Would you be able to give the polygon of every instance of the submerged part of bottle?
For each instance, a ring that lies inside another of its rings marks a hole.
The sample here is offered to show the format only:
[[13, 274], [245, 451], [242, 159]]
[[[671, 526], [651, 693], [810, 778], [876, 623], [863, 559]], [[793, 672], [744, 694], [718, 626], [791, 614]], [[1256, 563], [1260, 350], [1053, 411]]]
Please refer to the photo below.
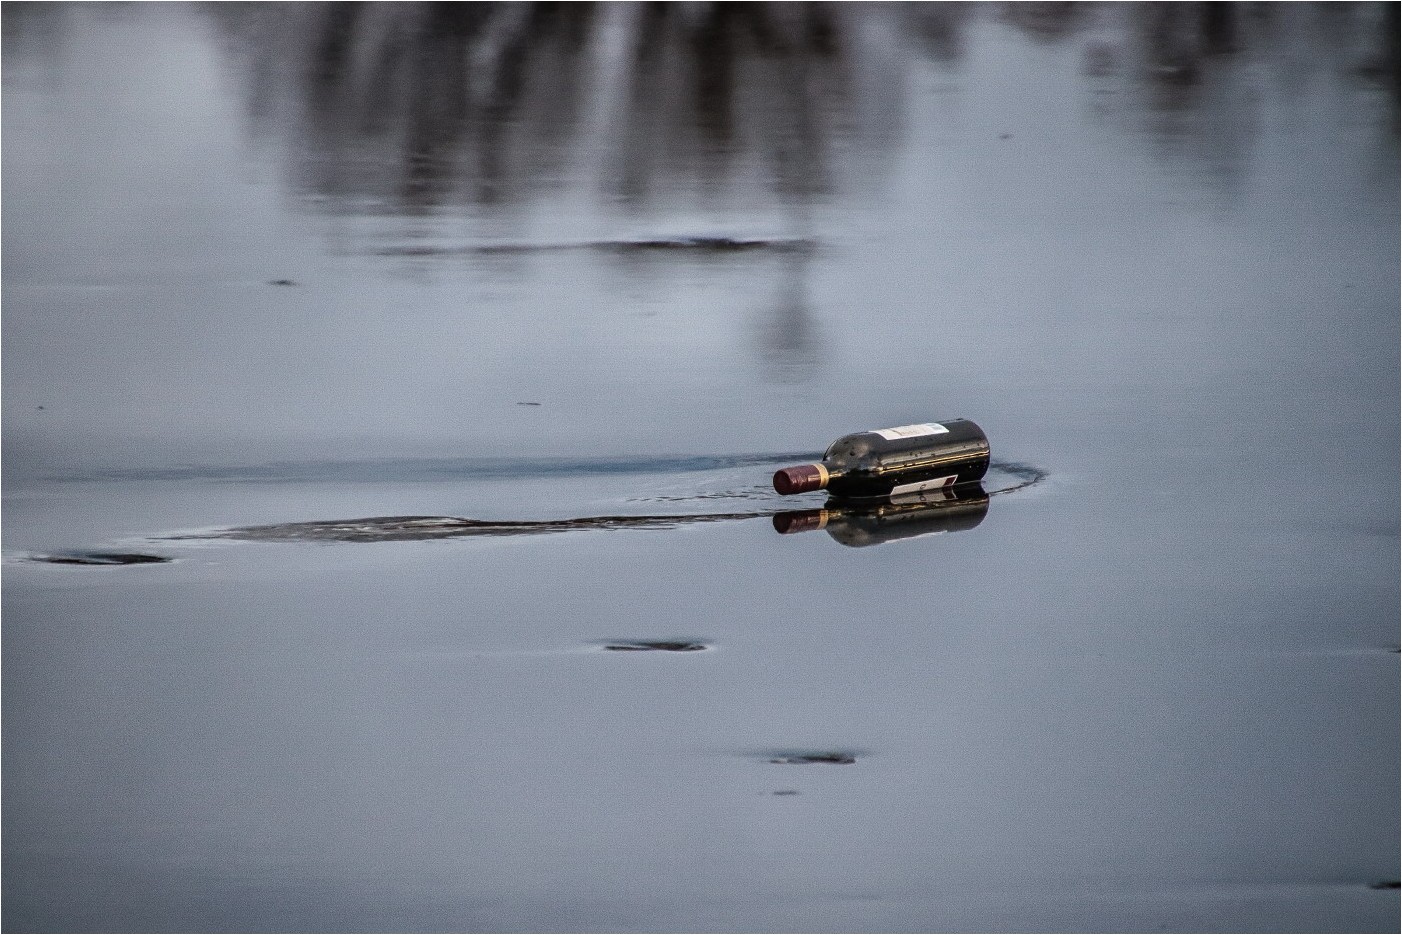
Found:
[[980, 524], [988, 511], [989, 496], [977, 482], [968, 485], [893, 496], [882, 502], [859, 504], [853, 501], [833, 499], [822, 509], [782, 512], [773, 517], [774, 527], [781, 535], [823, 529], [837, 542], [850, 547], [863, 547], [906, 538], [972, 529]]
[[987, 472], [991, 453], [988, 439], [978, 425], [968, 419], [954, 419], [939, 423], [923, 423], [857, 433], [837, 439], [823, 455], [823, 461], [783, 468], [774, 474], [774, 490], [783, 495], [826, 489], [837, 497], [876, 498], [952, 487], [981, 480]]

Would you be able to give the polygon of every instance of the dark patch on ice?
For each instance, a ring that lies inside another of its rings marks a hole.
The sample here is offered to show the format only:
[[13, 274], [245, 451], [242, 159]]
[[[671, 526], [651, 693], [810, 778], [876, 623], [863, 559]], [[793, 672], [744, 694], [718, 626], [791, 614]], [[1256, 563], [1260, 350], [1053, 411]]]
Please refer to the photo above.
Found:
[[834, 751], [821, 752], [786, 754], [769, 758], [769, 762], [773, 764], [793, 764], [798, 765], [819, 764], [847, 765], [856, 763], [856, 756], [850, 753]]
[[628, 641], [626, 642], [612, 642], [605, 645], [604, 649], [610, 651], [654, 651], [677, 652], [691, 652], [705, 650], [709, 648], [705, 643], [686, 641]]
[[173, 560], [168, 557], [143, 553], [91, 551], [78, 551], [35, 556], [34, 561], [56, 564], [102, 566], [110, 566], [167, 563]]

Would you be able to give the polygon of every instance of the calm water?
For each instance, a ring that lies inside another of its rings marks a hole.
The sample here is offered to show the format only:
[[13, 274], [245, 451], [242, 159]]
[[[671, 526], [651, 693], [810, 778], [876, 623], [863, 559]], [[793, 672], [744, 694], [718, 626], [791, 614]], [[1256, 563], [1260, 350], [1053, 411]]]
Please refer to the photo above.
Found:
[[[1346, 5], [687, 6], [47, 5], [4, 5], [4, 926], [11, 931], [1271, 931], [1396, 931], [1398, 862], [1398, 144], [1395, 6]], [[824, 503], [768, 491], [769, 473], [852, 430], [961, 415], [981, 423], [999, 461], [973, 521], [933, 512], [898, 530], [860, 517], [780, 536], [770, 515]], [[407, 516], [546, 522], [526, 536], [221, 536], [232, 527]], [[32, 561], [76, 549], [158, 555], [173, 562], [104, 567]], [[608, 650], [652, 641], [705, 649]]]

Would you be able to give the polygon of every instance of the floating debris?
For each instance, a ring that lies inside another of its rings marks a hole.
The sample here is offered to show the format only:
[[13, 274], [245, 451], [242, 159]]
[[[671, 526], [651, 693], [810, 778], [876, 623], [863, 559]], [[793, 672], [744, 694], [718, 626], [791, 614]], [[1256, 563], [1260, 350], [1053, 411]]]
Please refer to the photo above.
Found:
[[172, 561], [170, 557], [141, 553], [111, 552], [68, 552], [34, 557], [34, 561], [56, 564], [100, 566], [110, 566], [167, 563]]
[[679, 641], [638, 641], [636, 642], [621, 642], [605, 644], [604, 649], [610, 651], [655, 651], [678, 652], [691, 652], [704, 650], [709, 648], [706, 644], [697, 642]]
[[856, 757], [850, 753], [836, 752], [819, 752], [815, 753], [785, 755], [768, 759], [771, 764], [793, 764], [797, 765], [812, 764], [826, 764], [847, 765], [856, 763]]

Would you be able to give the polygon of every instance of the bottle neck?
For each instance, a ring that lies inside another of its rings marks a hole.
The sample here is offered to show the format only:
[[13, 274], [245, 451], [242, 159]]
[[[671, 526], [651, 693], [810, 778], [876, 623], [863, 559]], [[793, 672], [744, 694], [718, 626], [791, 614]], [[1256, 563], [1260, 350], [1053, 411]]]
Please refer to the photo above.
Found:
[[840, 476], [844, 472], [831, 470], [825, 463], [815, 462], [781, 469], [775, 473], [773, 481], [776, 491], [786, 495], [814, 491], [824, 489], [835, 476]]

